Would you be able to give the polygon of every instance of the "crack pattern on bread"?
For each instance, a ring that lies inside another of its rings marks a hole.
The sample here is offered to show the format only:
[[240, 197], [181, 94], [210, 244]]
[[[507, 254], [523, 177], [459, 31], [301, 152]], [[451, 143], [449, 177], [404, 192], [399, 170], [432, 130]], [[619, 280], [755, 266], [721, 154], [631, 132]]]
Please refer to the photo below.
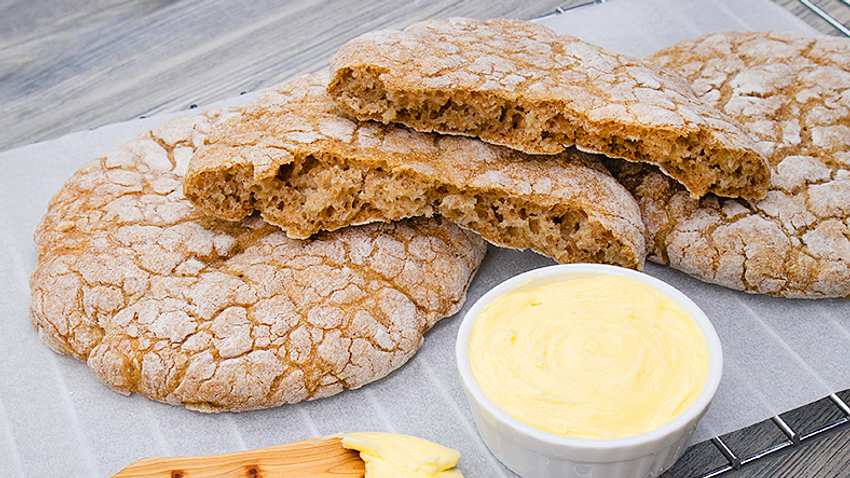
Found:
[[324, 397], [377, 380], [403, 364], [420, 348], [425, 332], [439, 320], [459, 310], [486, 248], [483, 240], [440, 218], [349, 228], [304, 241], [289, 239], [278, 229], [252, 216], [238, 223], [210, 220], [196, 210], [182, 194], [182, 181], [191, 156], [220, 115], [214, 113], [171, 121], [75, 173], [54, 198], [35, 234], [38, 262], [31, 280], [31, 319], [41, 338], [54, 350], [86, 362], [100, 380], [121, 393], [137, 392], [155, 400], [207, 412], [251, 410]]
[[469, 135], [529, 153], [552, 154], [574, 145], [583, 150], [655, 165], [684, 185], [696, 198], [710, 192], [729, 197], [762, 198], [769, 180], [768, 166], [750, 138], [732, 121], [695, 95], [683, 79], [643, 60], [632, 59], [586, 43], [574, 37], [560, 36], [542, 25], [516, 20], [487, 20], [449, 19], [417, 23], [401, 31], [370, 32], [345, 44], [331, 60], [333, 76], [328, 90], [344, 113], [358, 119], [400, 123], [421, 131]]
[[310, 75], [282, 84], [253, 104], [237, 111], [233, 117], [210, 133], [206, 144], [193, 156], [185, 184], [185, 194], [202, 210], [215, 217], [236, 221], [257, 210], [267, 222], [281, 226], [290, 237], [305, 238], [318, 232], [357, 224], [439, 214], [501, 246], [534, 250], [562, 262], [606, 262], [634, 268], [642, 267], [645, 247], [638, 204], [593, 155], [572, 151], [541, 159], [471, 139], [422, 134], [399, 127], [354, 122], [339, 116], [334, 104], [325, 91], [326, 76]]
[[743, 291], [789, 297], [850, 297], [850, 40], [765, 33], [726, 33], [709, 35], [657, 52], [652, 59], [662, 67], [679, 70], [698, 94], [737, 119], [757, 141], [758, 148], [768, 157], [773, 170], [770, 189], [765, 198], [753, 203], [709, 197], [698, 201], [690, 198], [683, 189], [653, 169], [622, 163], [614, 166], [621, 180], [638, 198], [648, 230], [651, 260], [665, 263], [704, 280]]

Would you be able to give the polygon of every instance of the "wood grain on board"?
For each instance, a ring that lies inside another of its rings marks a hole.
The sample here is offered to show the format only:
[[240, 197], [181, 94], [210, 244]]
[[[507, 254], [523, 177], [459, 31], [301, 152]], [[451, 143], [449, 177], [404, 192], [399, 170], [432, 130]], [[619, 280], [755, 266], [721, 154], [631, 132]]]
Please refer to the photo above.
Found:
[[282, 478], [363, 478], [365, 471], [365, 464], [358, 452], [343, 448], [340, 437], [328, 437], [309, 440], [259, 449], [209, 456], [147, 458], [131, 464], [117, 473], [111, 478], [243, 478], [247, 477]]

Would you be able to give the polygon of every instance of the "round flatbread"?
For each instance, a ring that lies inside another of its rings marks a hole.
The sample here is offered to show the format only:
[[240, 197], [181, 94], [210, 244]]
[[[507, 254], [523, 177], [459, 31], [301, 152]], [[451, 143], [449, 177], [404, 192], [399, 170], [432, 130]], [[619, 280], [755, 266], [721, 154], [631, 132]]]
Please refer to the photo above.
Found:
[[402, 124], [422, 132], [438, 132], [478, 137], [485, 141], [529, 153], [551, 155], [575, 146], [579, 149], [636, 162], [653, 164], [688, 188], [696, 198], [710, 192], [727, 197], [763, 198], [769, 178], [769, 166], [740, 127], [694, 94], [682, 78], [645, 60], [630, 58], [566, 35], [559, 35], [540, 23], [505, 19], [480, 20], [455, 18], [417, 22], [404, 29], [369, 32], [344, 44], [329, 61], [333, 76], [327, 89], [343, 113], [357, 119]]
[[482, 239], [441, 219], [424, 219], [343, 229], [305, 241], [289, 239], [277, 228], [252, 217], [236, 223], [210, 220], [198, 213], [182, 195], [182, 181], [191, 155], [220, 116], [214, 113], [171, 121], [75, 173], [54, 198], [34, 237], [39, 259], [31, 280], [32, 296], [31, 318], [41, 338], [55, 351], [85, 361], [101, 381], [123, 393], [137, 392], [156, 400], [207, 412], [251, 410], [324, 397], [377, 380], [405, 363], [419, 349], [424, 335], [437, 321], [456, 312], [464, 301], [467, 288], [486, 250]]
[[686, 77], [696, 93], [733, 117], [748, 131], [772, 166], [772, 180], [766, 198], [750, 203], [738, 200], [725, 200], [710, 196], [694, 201], [683, 189], [659, 173], [631, 165], [619, 164], [618, 178], [637, 196], [648, 231], [652, 260], [667, 264], [704, 280], [744, 291], [790, 297], [850, 297], [850, 39], [813, 37], [766, 33], [722, 33], [684, 42], [656, 53], [651, 59], [662, 67], [674, 69]]

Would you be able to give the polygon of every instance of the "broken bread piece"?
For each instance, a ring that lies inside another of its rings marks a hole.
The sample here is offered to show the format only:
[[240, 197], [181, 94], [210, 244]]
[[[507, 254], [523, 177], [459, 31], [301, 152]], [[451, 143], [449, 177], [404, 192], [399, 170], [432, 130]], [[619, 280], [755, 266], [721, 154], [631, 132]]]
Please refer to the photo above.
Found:
[[467, 135], [529, 153], [554, 155], [573, 145], [582, 150], [659, 166], [662, 171], [685, 186], [692, 196], [700, 197], [709, 192], [722, 196], [758, 199], [764, 196], [770, 176], [767, 163], [745, 132], [706, 101], [697, 97], [683, 79], [648, 62], [623, 56], [568, 36], [559, 36], [544, 26], [524, 21], [500, 19], [482, 21], [458, 18], [417, 23], [401, 31], [370, 32], [345, 44], [331, 60], [332, 78], [328, 90], [344, 114], [363, 120], [400, 123], [420, 131]]
[[687, 78], [696, 92], [732, 116], [757, 139], [759, 148], [768, 157], [773, 170], [769, 192], [763, 200], [750, 202], [708, 196], [695, 201], [677, 184], [650, 167], [624, 163], [614, 165], [616, 174], [635, 195], [641, 205], [647, 229], [652, 261], [664, 263], [700, 279], [747, 292], [797, 298], [850, 297], [850, 40], [842, 38], [750, 32], [711, 34], [671, 46], [654, 54], [651, 59], [663, 68], [678, 71]]
[[253, 217], [237, 223], [213, 220], [198, 212], [180, 191], [191, 154], [212, 126], [223, 119], [216, 112], [169, 121], [79, 170], [56, 194], [35, 234], [37, 262], [31, 281], [31, 319], [40, 339], [57, 352], [81, 360], [106, 384], [121, 393], [140, 393], [148, 398], [205, 412], [253, 410], [325, 397], [375, 381], [403, 365], [420, 347], [427, 331], [437, 322], [459, 310], [487, 247], [481, 238], [441, 218], [419, 218], [406, 221], [349, 228], [303, 241], [287, 238], [279, 229]]
[[292, 238], [305, 238], [323, 230], [334, 230], [351, 225], [438, 214], [500, 246], [537, 251], [560, 262], [603, 262], [641, 269], [645, 252], [643, 226], [635, 200], [603, 167], [597, 157], [571, 150], [554, 157], [539, 158], [466, 138], [422, 134], [399, 127], [353, 122], [338, 115], [335, 105], [325, 91], [327, 76], [310, 75], [282, 84], [255, 103], [237, 111], [234, 116], [214, 130], [192, 158], [184, 186], [185, 195], [202, 211], [217, 218], [239, 220], [258, 210], [267, 222], [280, 226]]

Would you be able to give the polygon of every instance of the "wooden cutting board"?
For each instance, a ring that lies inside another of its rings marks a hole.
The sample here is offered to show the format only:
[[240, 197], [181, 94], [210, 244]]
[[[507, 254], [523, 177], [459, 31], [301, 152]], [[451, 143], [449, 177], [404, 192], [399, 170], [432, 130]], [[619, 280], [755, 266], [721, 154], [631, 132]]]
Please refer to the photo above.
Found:
[[134, 463], [115, 474], [112, 478], [306, 478], [362, 478], [366, 475], [364, 463], [360, 458], [358, 452], [343, 448], [340, 437], [328, 437], [309, 440], [266, 448], [219, 455], [186, 457], [147, 458]]

